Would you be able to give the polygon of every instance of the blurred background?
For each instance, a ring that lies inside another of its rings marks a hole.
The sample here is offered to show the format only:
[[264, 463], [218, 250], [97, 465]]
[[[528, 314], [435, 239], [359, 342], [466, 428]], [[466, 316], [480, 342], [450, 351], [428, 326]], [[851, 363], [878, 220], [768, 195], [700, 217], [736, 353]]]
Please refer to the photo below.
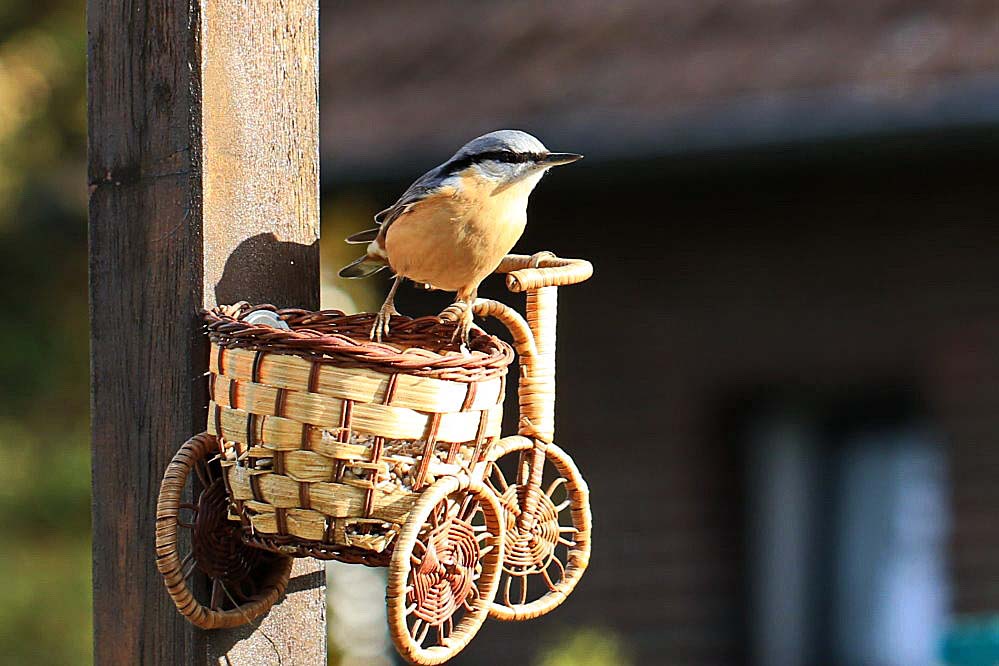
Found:
[[[577, 590], [560, 610], [527, 626], [489, 622], [455, 664], [569, 665], [919, 666], [937, 664], [994, 664], [999, 643], [999, 466], [999, 196], [999, 4], [983, 0], [767, 0], [384, 2], [322, 1], [323, 305], [371, 309], [387, 285], [343, 284], [332, 276], [352, 253], [340, 240], [393, 200], [409, 182], [476, 135], [504, 126], [530, 130], [554, 150], [584, 152], [587, 160], [547, 177], [532, 199], [529, 230], [516, 249], [590, 258], [598, 270], [591, 283], [562, 291], [558, 440], [574, 456], [591, 487], [595, 521], [593, 561]], [[85, 131], [86, 125], [84, 0], [0, 0], [0, 301], [11, 316], [1, 328], [0, 475], [0, 573], [0, 664], [81, 664], [90, 661], [90, 586]], [[391, 664], [379, 574], [356, 566], [331, 569], [331, 654], [336, 664]], [[440, 308], [447, 297], [406, 289], [397, 302], [412, 315]], [[482, 295], [503, 295], [497, 280]]]

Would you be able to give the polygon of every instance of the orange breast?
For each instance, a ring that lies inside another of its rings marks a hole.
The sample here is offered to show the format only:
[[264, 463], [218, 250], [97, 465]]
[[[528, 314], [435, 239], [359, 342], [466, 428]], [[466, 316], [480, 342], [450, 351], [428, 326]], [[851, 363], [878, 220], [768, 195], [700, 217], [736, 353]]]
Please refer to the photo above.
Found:
[[391, 268], [399, 275], [449, 291], [472, 290], [488, 275], [493, 272], [500, 261], [512, 248], [522, 234], [526, 223], [526, 204], [530, 189], [525, 193], [517, 184], [497, 192], [495, 186], [467, 172], [460, 177], [460, 185], [453, 195], [430, 197], [416, 204], [392, 223], [385, 236], [385, 248]]

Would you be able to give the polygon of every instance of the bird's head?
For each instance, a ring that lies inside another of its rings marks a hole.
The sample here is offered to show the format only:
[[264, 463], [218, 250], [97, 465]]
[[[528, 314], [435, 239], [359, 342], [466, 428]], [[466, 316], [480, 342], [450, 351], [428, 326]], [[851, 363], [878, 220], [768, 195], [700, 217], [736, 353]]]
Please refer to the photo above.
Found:
[[448, 174], [458, 174], [470, 169], [474, 170], [475, 175], [493, 182], [497, 185], [497, 191], [518, 183], [525, 183], [531, 189], [549, 168], [571, 163], [583, 158], [580, 154], [551, 152], [535, 136], [519, 130], [498, 130], [471, 140], [455, 153], [441, 168]]

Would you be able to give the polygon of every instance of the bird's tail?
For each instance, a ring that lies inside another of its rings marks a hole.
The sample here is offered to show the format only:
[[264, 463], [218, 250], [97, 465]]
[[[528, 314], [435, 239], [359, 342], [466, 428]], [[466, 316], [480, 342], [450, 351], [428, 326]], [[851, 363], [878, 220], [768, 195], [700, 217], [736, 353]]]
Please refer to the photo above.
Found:
[[339, 276], [343, 278], [362, 278], [370, 276], [386, 268], [388, 266], [380, 259], [366, 255], [361, 257], [344, 267], [339, 272]]
[[381, 230], [379, 226], [374, 228], [365, 230], [354, 234], [344, 240], [349, 244], [366, 244], [376, 240]]

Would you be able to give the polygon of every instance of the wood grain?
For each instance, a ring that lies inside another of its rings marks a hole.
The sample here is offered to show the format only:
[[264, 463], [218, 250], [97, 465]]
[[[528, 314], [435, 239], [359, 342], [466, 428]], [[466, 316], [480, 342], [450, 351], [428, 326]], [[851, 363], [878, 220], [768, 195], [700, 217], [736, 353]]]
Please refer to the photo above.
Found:
[[318, 152], [318, 0], [284, 0], [280, 2], [247, 2], [243, 0], [201, 0], [203, 9], [202, 31], [204, 196], [206, 203], [204, 217], [205, 246], [213, 249], [204, 256], [204, 290], [207, 303], [271, 302], [277, 305], [318, 304], [319, 157]]
[[178, 3], [165, 0], [88, 0], [90, 245], [95, 664], [277, 663], [272, 641], [286, 664], [325, 664], [325, 630], [322, 574], [313, 563], [298, 562], [287, 599], [263, 621], [263, 631], [202, 632], [182, 620], [165, 593], [153, 560], [154, 509], [160, 476], [181, 441], [205, 427], [207, 348], [196, 313], [201, 306], [239, 298], [312, 308], [318, 307], [317, 0], [258, 3], [219, 0]]

